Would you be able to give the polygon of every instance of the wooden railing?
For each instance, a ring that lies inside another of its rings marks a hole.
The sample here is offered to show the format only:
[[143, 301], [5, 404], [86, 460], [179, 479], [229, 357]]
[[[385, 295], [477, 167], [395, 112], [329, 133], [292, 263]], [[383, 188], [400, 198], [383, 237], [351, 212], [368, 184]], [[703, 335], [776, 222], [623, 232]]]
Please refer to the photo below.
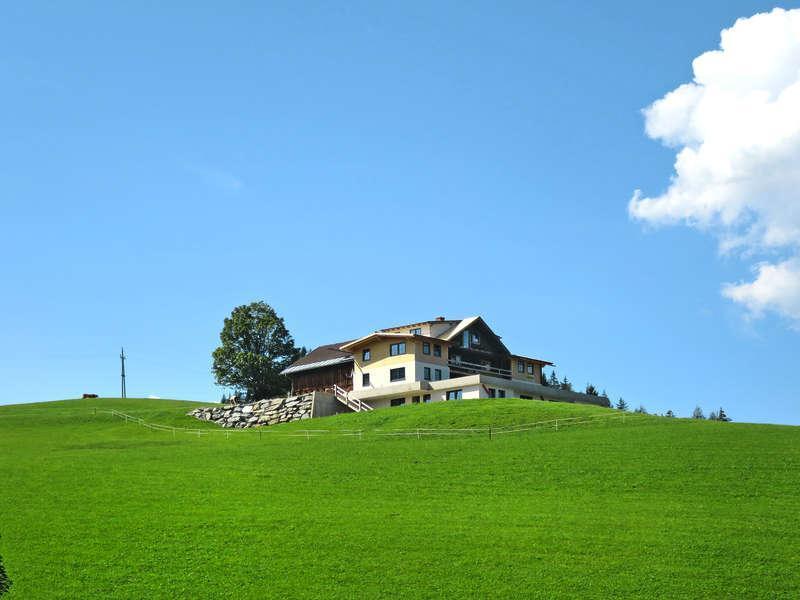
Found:
[[369, 411], [373, 410], [373, 407], [356, 398], [350, 398], [348, 391], [334, 383], [333, 390], [334, 397], [343, 404], [356, 412]]
[[453, 368], [469, 372], [491, 374], [506, 378], [510, 378], [512, 374], [511, 369], [506, 369], [474, 363], [463, 361], [457, 361], [452, 359], [448, 361], [448, 365]]

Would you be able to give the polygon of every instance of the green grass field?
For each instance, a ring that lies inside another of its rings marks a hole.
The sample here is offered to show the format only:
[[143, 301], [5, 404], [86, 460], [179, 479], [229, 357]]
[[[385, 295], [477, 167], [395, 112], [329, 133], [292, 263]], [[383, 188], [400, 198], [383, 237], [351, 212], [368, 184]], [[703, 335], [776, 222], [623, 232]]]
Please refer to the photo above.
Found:
[[[195, 403], [158, 400], [99, 400], [0, 406], [0, 554], [14, 583], [9, 598], [485, 597], [800, 597], [800, 428], [633, 416], [504, 435], [380, 436], [392, 428], [489, 427], [614, 413], [603, 408], [522, 400], [469, 401], [410, 406], [336, 417], [227, 434], [184, 415]], [[111, 407], [156, 423], [205, 429], [209, 435], [155, 431], [101, 412]], [[308, 428], [363, 430], [361, 437], [324, 434], [309, 438], [288, 436]]]

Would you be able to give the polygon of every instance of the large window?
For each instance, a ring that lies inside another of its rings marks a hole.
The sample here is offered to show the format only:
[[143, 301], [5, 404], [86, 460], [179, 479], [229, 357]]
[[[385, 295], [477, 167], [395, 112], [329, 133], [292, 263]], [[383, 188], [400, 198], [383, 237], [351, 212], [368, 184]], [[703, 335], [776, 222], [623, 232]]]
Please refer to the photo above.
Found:
[[424, 395], [423, 396], [423, 403], [430, 403], [431, 401], [431, 396], [430, 394], [426, 394]]
[[422, 347], [422, 353], [426, 355], [430, 355], [431, 353], [431, 346], [429, 342], [423, 342]]
[[369, 348], [367, 348], [362, 350], [362, 360], [363, 362], [367, 362], [371, 360], [371, 352]]
[[525, 366], [523, 361], [517, 360], [517, 369], [518, 373], [524, 373]]
[[494, 388], [488, 388], [488, 392], [489, 398], [496, 398], [496, 391], [498, 391]]
[[423, 378], [426, 382], [431, 380], [431, 368], [429, 367], [424, 367], [423, 370]]
[[422, 333], [422, 329], [420, 328], [412, 328], [414, 329], [410, 329], [409, 333], [413, 335], [421, 335]]
[[534, 367], [533, 363], [528, 363], [527, 366], [527, 370], [528, 374], [533, 375], [534, 373]]
[[396, 399], [391, 399], [390, 404], [391, 407], [399, 406], [405, 404], [405, 398], [394, 398]]
[[461, 400], [462, 398], [462, 394], [463, 390], [459, 389], [457, 390], [452, 390], [447, 392], [447, 400]]
[[370, 374], [368, 373], [362, 373], [362, 386], [367, 388], [370, 384]]
[[395, 368], [390, 370], [390, 381], [394, 382], [395, 381], [400, 381], [405, 379], [405, 367], [401, 367], [399, 368]]
[[441, 357], [441, 345], [437, 344], [434, 344], [433, 349], [433, 355], [437, 357]]
[[394, 343], [390, 345], [390, 356], [394, 356], [404, 354], [406, 353], [406, 342], [400, 342], [398, 343]]
[[506, 391], [502, 389], [499, 389], [497, 392], [497, 397], [500, 398], [505, 398], [506, 396]]
[[442, 379], [442, 370], [440, 369], [435, 369], [434, 372], [434, 378], [437, 382], [438, 381]]

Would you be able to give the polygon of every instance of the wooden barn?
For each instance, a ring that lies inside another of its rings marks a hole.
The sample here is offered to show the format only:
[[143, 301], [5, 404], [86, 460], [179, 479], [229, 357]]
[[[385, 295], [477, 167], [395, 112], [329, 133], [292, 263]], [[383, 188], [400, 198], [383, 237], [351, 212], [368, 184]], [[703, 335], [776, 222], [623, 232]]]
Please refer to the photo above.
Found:
[[341, 343], [319, 346], [284, 370], [283, 374], [289, 377], [292, 383], [292, 394], [301, 394], [313, 391], [329, 390], [336, 386], [348, 391], [352, 390], [353, 384], [353, 358], [352, 353], [338, 349], [350, 341], [346, 341]]

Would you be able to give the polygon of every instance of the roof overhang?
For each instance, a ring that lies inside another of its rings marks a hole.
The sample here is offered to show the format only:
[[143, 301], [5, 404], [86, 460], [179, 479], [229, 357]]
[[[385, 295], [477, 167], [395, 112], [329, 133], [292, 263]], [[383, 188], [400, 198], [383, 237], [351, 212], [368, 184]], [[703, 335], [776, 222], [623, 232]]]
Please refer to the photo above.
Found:
[[286, 375], [315, 369], [353, 362], [353, 356], [345, 356], [336, 358], [319, 361], [317, 362], [304, 364], [296, 366], [291, 366], [281, 371], [281, 375]]
[[369, 343], [376, 340], [387, 339], [391, 340], [394, 339], [402, 340], [409, 339], [420, 339], [442, 344], [446, 344], [448, 340], [416, 334], [387, 332], [378, 331], [343, 345], [338, 349], [345, 351], [349, 351]]
[[512, 354], [511, 357], [521, 359], [543, 365], [548, 365], [553, 367], [554, 363], [540, 359], [525, 356], [521, 355]]

